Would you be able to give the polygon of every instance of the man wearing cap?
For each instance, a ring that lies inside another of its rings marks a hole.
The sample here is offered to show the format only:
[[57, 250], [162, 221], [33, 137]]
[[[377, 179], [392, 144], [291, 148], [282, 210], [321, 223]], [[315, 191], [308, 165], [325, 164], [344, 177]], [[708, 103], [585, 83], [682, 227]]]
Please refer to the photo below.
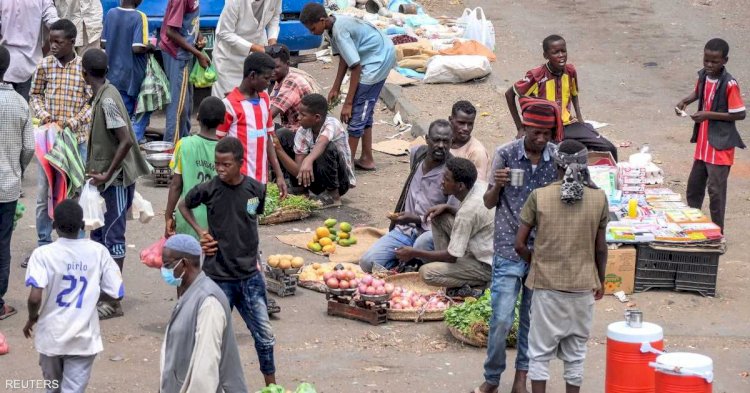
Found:
[[177, 288], [178, 299], [167, 326], [161, 352], [160, 373], [160, 393], [197, 392], [247, 392], [242, 366], [232, 324], [231, 314], [226, 297], [220, 287], [203, 273], [201, 267], [201, 246], [192, 236], [181, 234], [170, 236], [163, 248], [163, 264], [161, 275], [164, 283]]
[[[515, 235], [519, 228], [519, 215], [527, 198], [533, 190], [548, 185], [557, 179], [557, 172], [553, 159], [557, 147], [550, 142], [562, 129], [559, 106], [555, 102], [529, 97], [521, 97], [522, 120], [525, 136], [496, 149], [492, 166], [492, 176], [489, 180], [489, 187], [484, 196], [484, 205], [489, 209], [495, 208], [494, 254], [492, 271], [491, 292], [492, 313], [484, 375], [485, 381], [475, 392], [497, 393], [501, 375], [506, 367], [506, 338], [514, 321], [516, 300], [522, 289], [518, 338], [518, 350], [515, 365], [516, 370], [512, 393], [526, 392], [526, 375], [529, 369], [528, 350], [529, 313], [532, 291], [523, 286], [529, 270], [528, 266], [514, 250]], [[510, 186], [510, 170], [523, 170], [522, 186]], [[529, 240], [529, 247], [533, 245], [533, 233]]]

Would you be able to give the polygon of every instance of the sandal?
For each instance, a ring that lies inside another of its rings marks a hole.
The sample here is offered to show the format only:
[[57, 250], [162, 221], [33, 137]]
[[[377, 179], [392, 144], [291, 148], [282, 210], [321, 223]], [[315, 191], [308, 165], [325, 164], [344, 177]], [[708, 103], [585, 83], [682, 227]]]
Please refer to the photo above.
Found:
[[21, 268], [27, 268], [30, 258], [30, 256], [27, 256], [22, 262], [20, 265]]
[[311, 199], [315, 200], [321, 203], [321, 206], [317, 209], [324, 209], [336, 207], [340, 207], [342, 205], [340, 201], [339, 202], [335, 202], [328, 192], [323, 192], [316, 195], [311, 195]]
[[267, 300], [267, 311], [269, 315], [281, 312], [281, 308], [276, 302], [276, 301], [269, 297]]
[[6, 304], [3, 308], [1, 313], [0, 314], [0, 320], [4, 320], [16, 314], [17, 314], [17, 310], [13, 307]]
[[100, 320], [110, 319], [125, 316], [121, 306], [119, 302], [107, 302], [101, 301], [97, 303], [97, 309], [98, 315]]

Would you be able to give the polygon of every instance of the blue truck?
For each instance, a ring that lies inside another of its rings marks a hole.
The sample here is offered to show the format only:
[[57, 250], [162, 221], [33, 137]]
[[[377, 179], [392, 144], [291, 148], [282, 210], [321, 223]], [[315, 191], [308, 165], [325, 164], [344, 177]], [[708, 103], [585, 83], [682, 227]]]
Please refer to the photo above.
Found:
[[[284, 44], [293, 52], [317, 48], [321, 43], [321, 37], [312, 35], [299, 21], [299, 16], [304, 5], [310, 2], [323, 3], [323, 0], [282, 0], [282, 10], [278, 42]], [[207, 40], [207, 50], [214, 46], [215, 32], [221, 12], [224, 6], [224, 0], [202, 0], [200, 6], [200, 31]], [[146, 0], [137, 8], [147, 15], [149, 26], [149, 32], [152, 37], [158, 37], [161, 27], [168, 0]], [[105, 16], [109, 9], [119, 6], [119, 0], [101, 0]]]

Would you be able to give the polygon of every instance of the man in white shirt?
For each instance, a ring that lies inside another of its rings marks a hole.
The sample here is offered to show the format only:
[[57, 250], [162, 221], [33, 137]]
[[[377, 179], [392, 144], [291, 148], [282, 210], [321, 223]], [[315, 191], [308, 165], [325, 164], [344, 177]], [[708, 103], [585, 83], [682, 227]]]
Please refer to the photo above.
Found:
[[0, 44], [7, 48], [11, 56], [11, 63], [4, 77], [4, 81], [12, 84], [15, 90], [28, 102], [32, 76], [38, 63], [42, 60], [44, 42], [41, 28], [43, 23], [48, 28], [59, 19], [53, 0], [25, 0], [21, 1], [0, 1]]
[[218, 78], [212, 89], [212, 95], [222, 98], [240, 84], [243, 79], [243, 63], [246, 57], [252, 52], [265, 53], [265, 46], [276, 44], [280, 29], [280, 16], [282, 9], [282, 0], [225, 0], [224, 7], [220, 16], [216, 30], [216, 40], [213, 55], [213, 59], [217, 72]]
[[99, 49], [103, 30], [103, 8], [100, 0], [56, 0], [57, 12], [61, 18], [68, 19], [74, 23], [78, 32], [75, 43], [75, 49], [79, 56], [83, 56], [83, 53], [90, 48], [94, 48]]
[[161, 351], [160, 368], [161, 372], [160, 393], [201, 393], [222, 391], [226, 393], [247, 392], [238, 348], [233, 330], [231, 314], [228, 301], [222, 290], [214, 281], [204, 274], [201, 267], [202, 249], [198, 241], [190, 235], [178, 234], [170, 237], [165, 243], [163, 249], [163, 266], [161, 270], [162, 279], [167, 284], [176, 288], [179, 299], [170, 317]]
[[53, 226], [60, 238], [53, 243], [39, 247], [31, 255], [26, 273], [25, 285], [31, 287], [28, 303], [29, 318], [23, 330], [25, 336], [30, 339], [33, 326], [38, 322], [34, 339], [35, 348], [40, 354], [40, 364], [44, 379], [64, 393], [84, 392], [88, 383], [95, 356], [103, 350], [96, 304], [102, 291], [114, 298], [123, 298], [124, 288], [119, 269], [105, 247], [88, 239], [79, 239], [79, 233], [84, 227], [82, 208], [75, 201], [65, 200], [55, 208]]

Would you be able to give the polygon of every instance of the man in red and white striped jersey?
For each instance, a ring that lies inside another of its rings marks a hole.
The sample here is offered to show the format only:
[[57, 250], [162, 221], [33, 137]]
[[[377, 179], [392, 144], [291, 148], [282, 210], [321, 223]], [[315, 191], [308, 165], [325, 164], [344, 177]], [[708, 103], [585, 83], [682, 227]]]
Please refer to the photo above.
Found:
[[239, 86], [233, 89], [223, 100], [226, 107], [226, 113], [225, 122], [219, 126], [216, 133], [219, 139], [227, 135], [240, 139], [246, 155], [241, 171], [243, 175], [250, 176], [264, 185], [268, 182], [269, 163], [274, 172], [282, 199], [287, 193], [287, 187], [273, 145], [274, 125], [270, 107], [270, 97], [265, 91], [269, 84], [270, 78], [276, 62], [268, 55], [264, 53], [253, 52], [244, 60], [243, 79]]

